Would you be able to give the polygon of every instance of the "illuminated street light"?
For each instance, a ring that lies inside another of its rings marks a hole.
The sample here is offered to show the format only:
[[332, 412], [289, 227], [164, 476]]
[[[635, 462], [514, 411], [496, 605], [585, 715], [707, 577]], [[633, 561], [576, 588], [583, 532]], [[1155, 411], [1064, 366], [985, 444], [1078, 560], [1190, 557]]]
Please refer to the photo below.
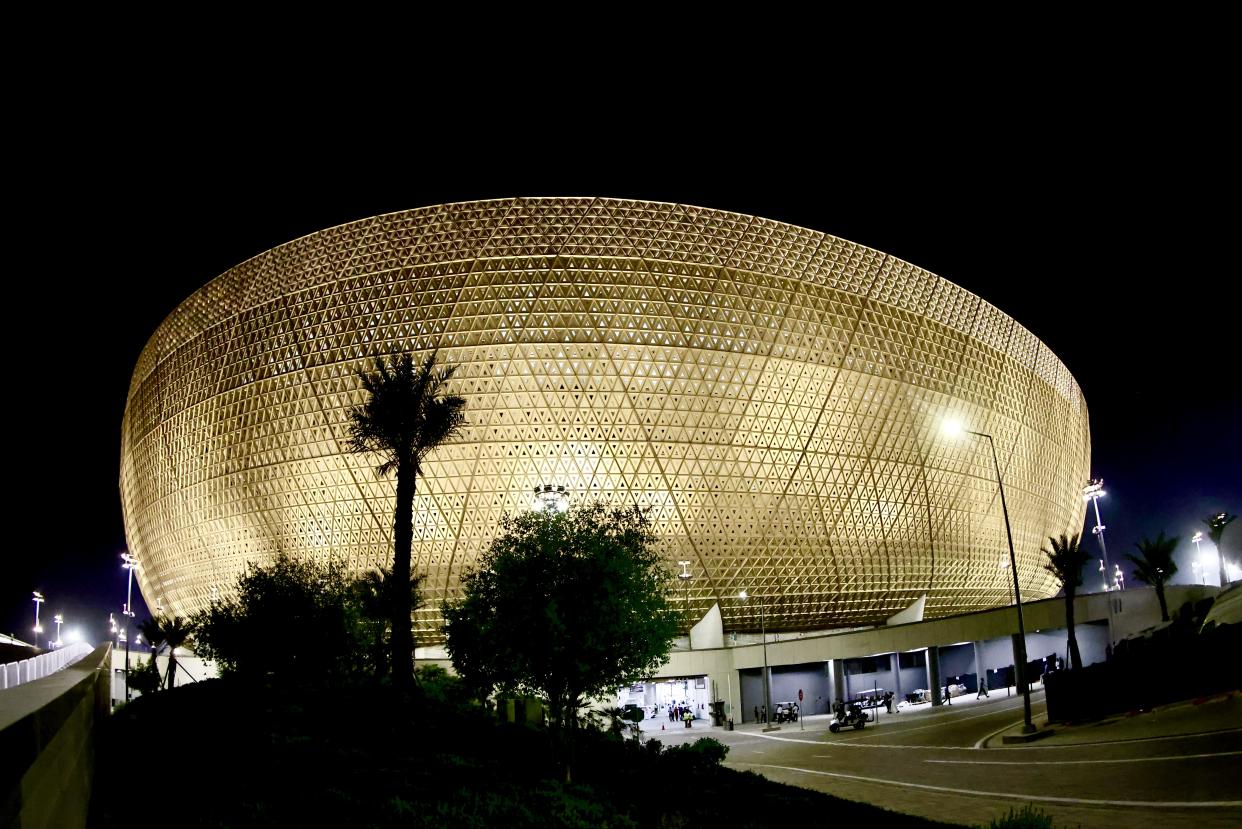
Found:
[[59, 648], [62, 644], [61, 639], [61, 627], [63, 623], [63, 615], [59, 613], [54, 616], [54, 621], [57, 627], [57, 634], [55, 643], [55, 647]]
[[[763, 672], [762, 677], [764, 696], [764, 717], [765, 723], [764, 732], [780, 730], [779, 726], [771, 725], [772, 713], [770, 697], [770, 671], [768, 663], [766, 644], [766, 630], [764, 605], [762, 601], [758, 601], [761, 619], [761, 634], [763, 654]], [[743, 590], [738, 593], [738, 598], [745, 601], [749, 598], [747, 591]]]
[[[1124, 575], [1119, 565], [1115, 565], [1114, 578], [1114, 587], [1118, 590], [1124, 590]], [[1157, 572], [1162, 572], [1158, 567]]]
[[[1092, 531], [1098, 538], [1103, 557], [1101, 570], [1107, 571], [1108, 563], [1108, 556], [1104, 537], [1105, 527], [1101, 519], [1098, 504], [1098, 499], [1106, 495], [1103, 486], [1103, 479], [1091, 479], [1082, 491], [1084, 500], [1091, 502], [1094, 509], [1096, 521]], [[1106, 579], [1102, 588], [1107, 592], [1110, 588]]]
[[126, 552], [121, 554], [123, 562], [123, 567], [129, 571], [128, 576], [127, 599], [124, 611], [126, 617], [124, 634], [125, 644], [125, 702], [130, 701], [129, 681], [130, 667], [129, 630], [130, 620], [134, 615], [132, 608], [132, 586], [134, 571], [138, 565], [138, 558], [133, 554]]
[[1201, 542], [1203, 538], [1203, 533], [1200, 531], [1194, 533], [1191, 540], [1195, 544], [1196, 550], [1196, 557], [1192, 563], [1193, 568], [1195, 572], [1200, 578], [1202, 584], [1206, 584], [1206, 565], [1201, 553]]
[[[33, 600], [35, 604], [35, 622], [33, 630], [35, 634], [41, 634], [43, 630], [39, 620], [39, 614], [40, 606], [45, 600], [43, 594], [38, 591], [33, 591]], [[36, 638], [36, 646], [38, 641]]]
[[1023, 690], [1024, 714], [1023, 734], [1030, 734], [1036, 731], [1032, 721], [1029, 685], [1026, 680], [1026, 655], [1025, 630], [1016, 561], [1002, 477], [992, 435], [966, 429], [957, 420], [946, 420], [943, 425], [944, 433], [950, 437], [957, 437], [964, 434], [986, 439], [990, 448], [997, 479], [1009, 550], [1010, 566], [1013, 579], [1014, 599], [1017, 616], [1019, 635], [1013, 642], [1015, 665], [1017, 679]]

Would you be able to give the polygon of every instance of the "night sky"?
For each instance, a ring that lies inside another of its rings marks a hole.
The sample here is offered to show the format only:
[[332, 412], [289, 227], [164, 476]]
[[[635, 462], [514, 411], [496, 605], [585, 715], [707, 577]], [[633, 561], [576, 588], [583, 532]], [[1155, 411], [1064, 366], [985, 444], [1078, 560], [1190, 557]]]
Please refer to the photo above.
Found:
[[[375, 214], [442, 202], [516, 195], [594, 195], [688, 203], [786, 221], [868, 245], [930, 270], [984, 297], [1037, 335], [1065, 362], [1083, 389], [1091, 414], [1093, 475], [1106, 479], [1105, 519], [1112, 558], [1161, 530], [1181, 537], [1179, 582], [1192, 580], [1189, 537], [1211, 511], [1242, 512], [1242, 372], [1236, 229], [1236, 139], [1205, 101], [1155, 82], [1101, 88], [1087, 84], [1044, 90], [1032, 77], [1003, 100], [949, 102], [934, 88], [861, 114], [830, 95], [782, 119], [779, 100], [763, 100], [763, 119], [688, 111], [681, 123], [651, 111], [620, 118], [603, 106], [520, 113], [504, 100], [467, 113], [409, 94], [409, 108], [427, 107], [436, 117], [339, 121], [325, 101], [230, 108], [218, 97], [208, 107], [130, 102], [90, 85], [52, 103], [25, 101], [40, 117], [23, 136], [10, 173], [10, 206], [22, 216], [9, 226], [8, 412], [13, 453], [7, 563], [0, 578], [0, 630], [29, 638], [35, 588], [45, 593], [44, 620], [60, 610], [93, 642], [104, 639], [108, 614], [124, 603], [123, 532], [118, 491], [120, 425], [130, 376], [143, 344], [172, 309], [215, 275], [259, 252], [309, 232]], [[1226, 554], [1242, 560], [1242, 520], [1225, 535]]]

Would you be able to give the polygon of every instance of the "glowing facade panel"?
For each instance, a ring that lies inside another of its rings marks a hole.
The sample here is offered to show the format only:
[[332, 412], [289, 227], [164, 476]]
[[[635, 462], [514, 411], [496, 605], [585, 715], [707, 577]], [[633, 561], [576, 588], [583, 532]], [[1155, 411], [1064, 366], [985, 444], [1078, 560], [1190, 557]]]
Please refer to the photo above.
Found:
[[356, 373], [377, 353], [439, 349], [442, 361], [460, 366], [453, 390], [467, 398], [470, 424], [463, 438], [433, 454], [418, 488], [413, 566], [426, 575], [427, 607], [416, 616], [422, 642], [438, 637], [439, 606], [491, 539], [504, 513], [531, 508], [535, 485], [567, 486], [573, 498], [599, 498], [648, 506], [671, 562], [689, 559], [694, 578], [677, 589], [697, 619], [719, 600], [726, 630], [758, 628], [757, 604], [732, 600], [741, 588], [764, 600], [772, 630], [818, 629], [880, 621], [926, 593], [929, 616], [979, 609], [1009, 602], [1004, 533], [991, 458], [983, 442], [945, 440], [939, 426], [947, 414], [995, 437], [1003, 468], [1024, 598], [1047, 598], [1057, 588], [1039, 565], [1045, 536], [1081, 527], [1089, 457], [1088, 411], [1074, 378], [1046, 346], [1005, 314], [950, 282], [885, 254], [824, 234], [759, 218], [681, 205], [586, 198], [514, 199], [437, 206], [366, 219], [292, 241], [231, 269], [186, 300], [156, 331], [138, 360], [124, 417], [120, 482], [128, 541], [143, 563], [139, 580], [146, 600], [183, 615], [206, 606], [213, 587], [226, 590], [246, 563], [284, 551], [303, 556], [341, 554], [361, 571], [390, 559], [394, 482], [374, 478], [373, 459], [347, 454], [347, 410], [362, 399]]

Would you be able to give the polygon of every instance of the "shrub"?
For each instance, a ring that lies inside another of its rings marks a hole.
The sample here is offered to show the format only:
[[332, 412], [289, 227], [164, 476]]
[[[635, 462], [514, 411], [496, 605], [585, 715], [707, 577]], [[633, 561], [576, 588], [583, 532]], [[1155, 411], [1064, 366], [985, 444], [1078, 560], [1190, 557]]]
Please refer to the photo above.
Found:
[[993, 819], [986, 829], [1054, 829], [1053, 818], [1032, 804], [1027, 804], [1018, 810], [1010, 809], [1006, 815], [998, 819]]

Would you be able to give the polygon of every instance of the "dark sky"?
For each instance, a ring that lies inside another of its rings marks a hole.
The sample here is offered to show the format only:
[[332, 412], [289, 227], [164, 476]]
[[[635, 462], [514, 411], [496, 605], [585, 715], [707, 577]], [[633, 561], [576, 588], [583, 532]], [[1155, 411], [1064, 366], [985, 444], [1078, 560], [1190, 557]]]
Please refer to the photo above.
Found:
[[[579, 107], [555, 102], [522, 108], [501, 94], [465, 105], [407, 90], [402, 103], [337, 99], [323, 89], [242, 104], [197, 88], [173, 103], [86, 81], [84, 88], [21, 101], [28, 114], [10, 177], [9, 306], [11, 489], [9, 560], [0, 579], [0, 631], [28, 635], [32, 620], [31, 589], [47, 594], [46, 617], [60, 609], [96, 642], [124, 599], [123, 533], [118, 494], [119, 428], [130, 374], [146, 339], [177, 304], [218, 273], [269, 247], [321, 228], [378, 213], [449, 201], [516, 195], [596, 195], [684, 202], [782, 220], [863, 243], [922, 266], [986, 298], [1043, 339], [1079, 379], [1091, 412], [1094, 474], [1106, 480], [1105, 518], [1113, 557], [1160, 530], [1181, 536], [1184, 555], [1198, 519], [1212, 511], [1242, 512], [1239, 273], [1236, 258], [1237, 137], [1210, 92], [1171, 83], [1158, 72], [1120, 77], [1101, 70], [1086, 78], [1025, 76], [1003, 95], [919, 83], [899, 96], [860, 103], [848, 90], [825, 86], [807, 97], [756, 94], [745, 82], [714, 99], [601, 97]], [[1226, 535], [1226, 550], [1242, 560], [1241, 520]], [[1191, 579], [1188, 556], [1178, 580]]]

